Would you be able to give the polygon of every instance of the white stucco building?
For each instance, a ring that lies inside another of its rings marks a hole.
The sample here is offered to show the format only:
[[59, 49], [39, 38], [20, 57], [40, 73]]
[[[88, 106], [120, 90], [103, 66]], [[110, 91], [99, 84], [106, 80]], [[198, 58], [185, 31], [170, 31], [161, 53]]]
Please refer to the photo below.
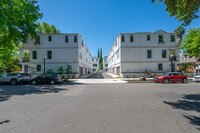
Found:
[[160, 30], [159, 31], [152, 33], [121, 33], [117, 36], [111, 49], [108, 54], [108, 68], [110, 73], [113, 73], [124, 77], [128, 75], [129, 76], [144, 74], [145, 70], [149, 70], [153, 72], [154, 73], [162, 73], [171, 71], [171, 64], [169, 55], [170, 51], [174, 51], [175, 53], [175, 57], [173, 63], [174, 63], [173, 68], [176, 72], [176, 68], [177, 62], [179, 58], [179, 48], [176, 43], [176, 37], [174, 33], [168, 33], [164, 31]]
[[103, 59], [103, 68], [104, 72], [108, 72], [108, 59], [106, 55]]
[[[25, 42], [20, 50], [20, 62], [22, 65], [22, 71], [25, 73], [36, 74], [40, 75], [38, 74], [44, 73], [44, 64], [45, 64], [45, 71], [51, 70], [55, 72], [57, 72], [58, 67], [63, 67], [64, 71], [66, 69], [68, 65], [72, 65], [72, 73], [76, 75], [77, 77], [80, 76], [88, 74], [88, 72], [91, 72], [92, 68], [92, 56], [90, 52], [84, 42], [83, 38], [78, 34], [47, 34], [39, 33], [39, 38], [35, 40], [30, 38], [32, 37], [28, 37], [27, 41]], [[30, 57], [29, 61], [25, 61], [24, 58], [24, 52], [26, 52], [30, 53]], [[45, 63], [44, 63], [44, 59], [45, 59]]]
[[92, 72], [96, 72], [99, 71], [99, 58], [95, 57], [92, 57]]

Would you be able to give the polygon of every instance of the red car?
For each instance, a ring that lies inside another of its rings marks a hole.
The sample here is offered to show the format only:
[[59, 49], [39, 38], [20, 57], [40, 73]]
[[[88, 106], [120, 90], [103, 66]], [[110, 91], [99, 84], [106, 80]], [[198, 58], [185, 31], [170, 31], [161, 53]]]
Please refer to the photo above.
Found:
[[154, 82], [158, 83], [162, 82], [163, 83], [175, 82], [179, 81], [183, 83], [187, 83], [187, 76], [184, 75], [176, 72], [172, 72], [168, 73], [162, 76], [158, 76], [154, 78]]

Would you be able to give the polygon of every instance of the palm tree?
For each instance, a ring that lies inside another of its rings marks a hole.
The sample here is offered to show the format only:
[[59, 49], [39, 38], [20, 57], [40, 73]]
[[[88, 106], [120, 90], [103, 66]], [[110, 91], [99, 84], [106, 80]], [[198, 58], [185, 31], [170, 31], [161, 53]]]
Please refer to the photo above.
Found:
[[174, 31], [177, 37], [177, 44], [181, 44], [183, 35], [185, 32], [185, 28], [184, 28], [180, 26], [181, 27], [176, 28]]

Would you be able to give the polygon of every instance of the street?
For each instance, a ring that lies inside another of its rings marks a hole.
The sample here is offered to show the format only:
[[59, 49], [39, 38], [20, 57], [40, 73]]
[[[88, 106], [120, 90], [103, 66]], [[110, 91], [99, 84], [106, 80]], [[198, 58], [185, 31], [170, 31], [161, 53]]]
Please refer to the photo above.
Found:
[[0, 133], [200, 133], [200, 83], [192, 83], [182, 84], [178, 83], [170, 84], [142, 83], [123, 83], [119, 84], [115, 83], [111, 84], [68, 84], [47, 85], [19, 85], [15, 86], [5, 85], [0, 85]]

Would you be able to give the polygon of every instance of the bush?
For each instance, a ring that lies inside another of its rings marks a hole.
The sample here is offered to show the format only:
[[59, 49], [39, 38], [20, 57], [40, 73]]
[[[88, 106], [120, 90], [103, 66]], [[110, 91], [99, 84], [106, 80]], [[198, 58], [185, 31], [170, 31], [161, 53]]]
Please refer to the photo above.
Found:
[[71, 65], [68, 65], [66, 69], [65, 68], [66, 74], [72, 74], [72, 69]]
[[71, 77], [73, 80], [75, 77], [74, 73]]
[[127, 78], [129, 78], [128, 74], [126, 77]]
[[63, 67], [59, 67], [57, 70], [59, 74], [63, 74], [64, 70], [63, 72]]
[[47, 74], [54, 74], [56, 73], [52, 70], [54, 69], [49, 69], [48, 71], [47, 69]]
[[133, 78], [136, 78], [135, 74], [134, 76], [133, 74]]

